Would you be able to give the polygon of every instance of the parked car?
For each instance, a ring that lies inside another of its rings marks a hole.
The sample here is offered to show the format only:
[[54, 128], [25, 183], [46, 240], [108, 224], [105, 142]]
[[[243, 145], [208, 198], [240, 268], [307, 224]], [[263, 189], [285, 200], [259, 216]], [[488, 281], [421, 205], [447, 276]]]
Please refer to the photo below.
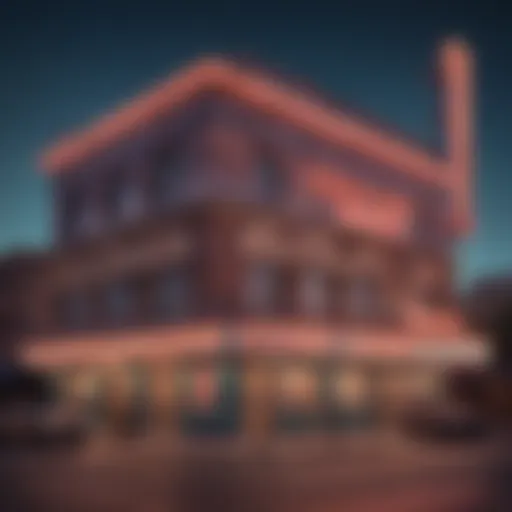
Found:
[[42, 377], [16, 368], [7, 375], [4, 371], [4, 377], [0, 383], [0, 444], [11, 447], [22, 445], [48, 444], [74, 442], [79, 441], [85, 434], [84, 423], [79, 412], [55, 400], [48, 382]]

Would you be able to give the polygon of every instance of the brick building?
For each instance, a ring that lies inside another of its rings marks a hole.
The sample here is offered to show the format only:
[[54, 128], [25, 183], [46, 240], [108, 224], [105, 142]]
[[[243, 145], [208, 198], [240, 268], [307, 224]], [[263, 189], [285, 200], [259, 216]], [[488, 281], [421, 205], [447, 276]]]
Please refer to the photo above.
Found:
[[80, 398], [92, 425], [144, 426], [169, 424], [187, 431], [266, 433], [274, 429], [374, 427], [383, 423], [408, 396], [437, 392], [445, 366], [482, 360], [482, 350], [463, 329], [454, 295], [452, 254], [457, 241], [471, 229], [472, 123], [473, 96], [472, 57], [464, 42], [448, 41], [438, 54], [445, 139], [442, 151], [432, 150], [328, 102], [317, 94], [236, 59], [205, 57], [80, 133], [66, 137], [42, 156], [41, 165], [54, 185], [56, 240], [43, 272], [26, 288], [29, 331], [18, 345], [20, 359], [56, 378], [63, 397]]

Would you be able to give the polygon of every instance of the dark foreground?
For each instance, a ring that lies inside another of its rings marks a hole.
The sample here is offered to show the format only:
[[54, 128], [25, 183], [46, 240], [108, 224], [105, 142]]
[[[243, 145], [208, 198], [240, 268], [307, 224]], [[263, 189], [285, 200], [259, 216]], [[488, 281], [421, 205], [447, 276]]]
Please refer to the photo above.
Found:
[[[458, 512], [512, 510], [512, 502], [497, 504], [498, 466], [496, 459], [497, 445], [495, 441], [473, 446], [443, 447], [431, 448], [398, 439], [356, 439], [343, 441], [321, 438], [276, 442], [262, 449], [249, 448], [240, 443], [196, 442], [171, 448], [167, 442], [156, 440], [115, 444], [104, 442], [79, 450], [3, 454], [1, 461], [1, 512], [157, 512], [220, 511], [225, 512], [288, 511], [331, 511]], [[504, 491], [508, 477], [501, 475]]]

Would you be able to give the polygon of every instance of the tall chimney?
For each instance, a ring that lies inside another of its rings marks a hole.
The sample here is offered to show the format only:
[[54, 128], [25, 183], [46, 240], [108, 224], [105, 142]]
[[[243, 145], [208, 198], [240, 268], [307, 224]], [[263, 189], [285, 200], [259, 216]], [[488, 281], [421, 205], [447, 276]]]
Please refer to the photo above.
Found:
[[441, 74], [445, 135], [446, 139], [445, 143], [447, 162], [446, 172], [450, 173], [450, 182], [452, 186], [453, 198], [453, 220], [455, 231], [464, 233], [471, 229], [473, 220], [472, 180], [474, 161], [474, 75], [474, 59], [469, 45], [463, 40], [456, 37], [452, 37], [443, 42], [440, 48], [438, 59]]

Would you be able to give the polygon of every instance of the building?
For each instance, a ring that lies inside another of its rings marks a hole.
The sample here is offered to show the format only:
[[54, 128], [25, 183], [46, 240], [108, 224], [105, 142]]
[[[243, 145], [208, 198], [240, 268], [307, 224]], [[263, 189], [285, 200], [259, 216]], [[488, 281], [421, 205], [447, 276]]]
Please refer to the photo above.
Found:
[[57, 240], [44, 271], [30, 284], [30, 331], [19, 345], [19, 359], [54, 376], [64, 399], [80, 400], [93, 427], [107, 426], [132, 432], [162, 426], [184, 432], [244, 433], [253, 436], [289, 429], [374, 428], [391, 419], [404, 399], [440, 391], [440, 377], [447, 365], [479, 362], [483, 353], [463, 329], [453, 291], [453, 247], [471, 229], [472, 125], [473, 94], [472, 57], [465, 44], [454, 40], [442, 45], [439, 54], [445, 147], [437, 152], [333, 105], [313, 93], [236, 59], [206, 58], [193, 63], [158, 86], [78, 134], [67, 137], [43, 155], [41, 165], [54, 185]]
[[25, 292], [36, 276], [42, 273], [46, 255], [28, 251], [19, 251], [0, 258], [0, 366], [12, 363], [15, 358], [16, 348], [27, 334], [27, 329], [31, 316], [29, 309], [31, 302], [30, 297]]

